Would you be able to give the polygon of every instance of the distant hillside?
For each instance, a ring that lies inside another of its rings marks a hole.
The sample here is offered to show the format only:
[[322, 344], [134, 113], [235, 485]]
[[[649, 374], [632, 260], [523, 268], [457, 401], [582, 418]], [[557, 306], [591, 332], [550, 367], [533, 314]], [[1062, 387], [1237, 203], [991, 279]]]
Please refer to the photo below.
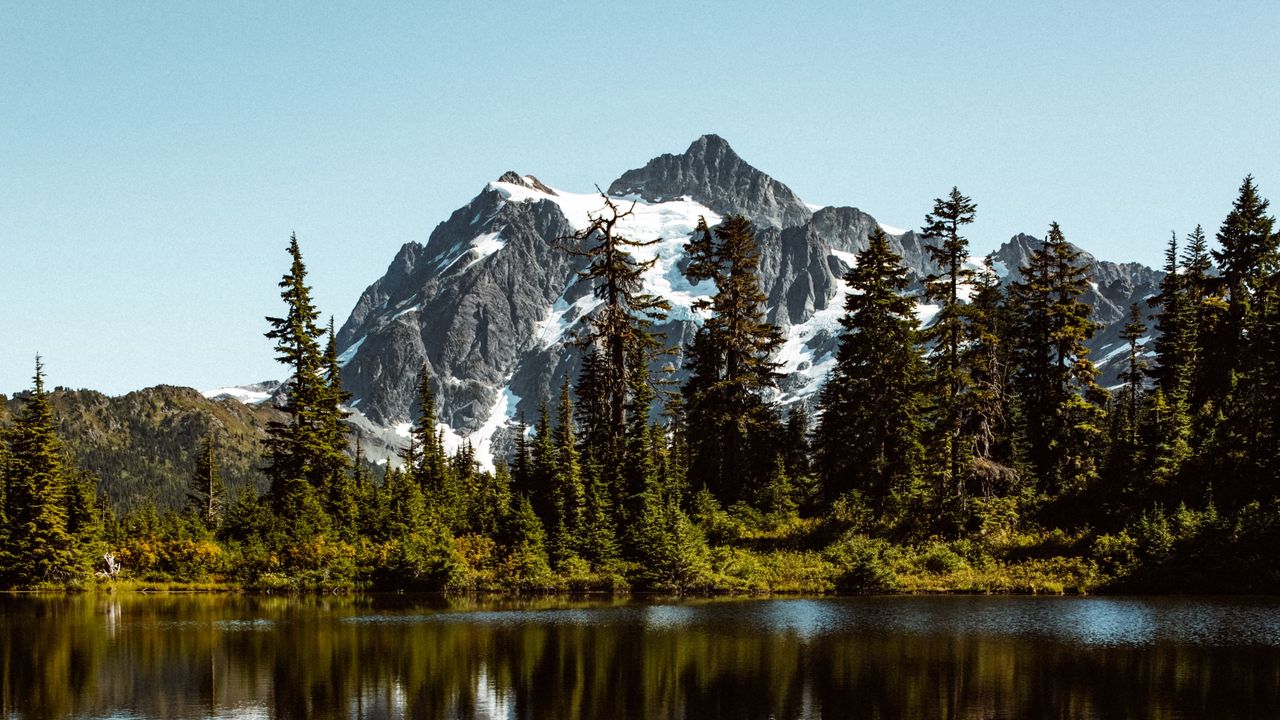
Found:
[[[90, 390], [55, 389], [51, 395], [59, 423], [59, 434], [78, 465], [98, 476], [99, 490], [106, 493], [118, 512], [139, 506], [150, 496], [160, 508], [179, 508], [185, 500], [185, 485], [193, 472], [199, 440], [211, 432], [218, 448], [223, 479], [232, 493], [249, 484], [265, 490], [266, 480], [259, 469], [265, 464], [261, 449], [268, 422], [284, 416], [269, 404], [249, 406], [233, 400], [208, 400], [195, 389], [162, 385], [114, 397]], [[0, 410], [0, 422], [21, 408], [21, 395], [4, 401], [8, 411]]]

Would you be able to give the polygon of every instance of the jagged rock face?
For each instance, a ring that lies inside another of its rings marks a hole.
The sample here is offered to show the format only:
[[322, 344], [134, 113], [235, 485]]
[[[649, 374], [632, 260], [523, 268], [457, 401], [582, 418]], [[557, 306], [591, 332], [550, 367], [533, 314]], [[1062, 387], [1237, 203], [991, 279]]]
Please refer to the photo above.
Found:
[[[414, 385], [424, 364], [432, 376], [447, 437], [470, 437], [482, 454], [505, 451], [504, 429], [519, 412], [532, 421], [542, 398], [554, 397], [562, 378], [575, 376], [580, 362], [570, 340], [597, 303], [587, 286], [576, 282], [582, 260], [565, 252], [560, 240], [586, 224], [586, 216], [604, 205], [600, 196], [554, 190], [531, 176], [507, 172], [433, 231], [426, 245], [411, 243], [403, 246], [383, 277], [366, 290], [338, 335], [345, 381], [364, 437], [380, 436], [387, 453], [394, 449], [396, 434], [386, 428], [402, 427], [419, 413]], [[692, 301], [714, 291], [708, 282], [691, 287], [680, 273], [685, 264], [684, 245], [700, 215], [714, 225], [727, 213], [743, 214], [754, 221], [761, 250], [760, 277], [769, 319], [783, 330], [781, 401], [811, 403], [834, 359], [844, 287], [841, 278], [878, 224], [871, 215], [852, 207], [828, 207], [812, 212], [789, 188], [745, 163], [720, 137], [701, 137], [682, 155], [664, 155], [610, 184], [608, 194], [635, 201], [634, 216], [619, 226], [622, 234], [656, 243], [637, 252], [658, 262], [645, 277], [647, 289], [672, 301], [673, 315], [659, 327], [677, 354], [654, 365], [657, 372], [669, 361], [678, 369], [668, 379], [682, 381], [679, 351], [691, 338], [701, 318]], [[1086, 295], [1103, 327], [1091, 345], [1098, 357], [1112, 350], [1131, 304], [1155, 293], [1160, 274], [1140, 265], [1108, 263], [1088, 256], [1096, 286]], [[935, 268], [916, 232], [891, 236], [891, 243], [913, 275], [913, 289]], [[1039, 239], [1019, 234], [993, 253], [1006, 282], [1012, 282]], [[1104, 367], [1103, 383], [1113, 382], [1117, 369]]]
[[[1093, 307], [1093, 319], [1101, 325], [1088, 344], [1092, 352], [1091, 358], [1101, 371], [1099, 382], [1106, 387], [1118, 384], [1125, 352], [1115, 352], [1124, 347], [1119, 335], [1129, 318], [1131, 305], [1137, 304], [1145, 315], [1149, 313], [1147, 301], [1159, 292], [1159, 285], [1165, 273], [1137, 263], [1117, 263], [1101, 260], [1081, 249], [1082, 259], [1089, 266], [1091, 284], [1082, 299]], [[1021, 279], [1020, 268], [1026, 265], [1032, 252], [1041, 245], [1042, 240], [1020, 233], [1000, 247], [991, 257], [1008, 273], [1002, 279], [1007, 284]]]
[[551, 202], [509, 203], [498, 191], [487, 189], [434, 231], [425, 247], [414, 242], [403, 247], [383, 277], [367, 289], [338, 335], [344, 361], [343, 382], [353, 395], [353, 407], [377, 423], [386, 425], [408, 421], [417, 411], [415, 386], [423, 366], [428, 369], [443, 403], [442, 420], [452, 428], [474, 430], [487, 418], [496, 390], [506, 384], [547, 309], [572, 280], [579, 263], [556, 246], [556, 240], [573, 232], [558, 206]]
[[786, 228], [802, 224], [812, 216], [812, 211], [786, 186], [744, 162], [722, 138], [710, 133], [695, 140], [686, 152], [680, 155], [665, 154], [652, 160], [643, 167], [626, 172], [609, 186], [608, 194], [618, 196], [635, 195], [649, 202], [659, 202], [686, 196], [722, 215], [733, 213], [742, 214], [761, 227]]

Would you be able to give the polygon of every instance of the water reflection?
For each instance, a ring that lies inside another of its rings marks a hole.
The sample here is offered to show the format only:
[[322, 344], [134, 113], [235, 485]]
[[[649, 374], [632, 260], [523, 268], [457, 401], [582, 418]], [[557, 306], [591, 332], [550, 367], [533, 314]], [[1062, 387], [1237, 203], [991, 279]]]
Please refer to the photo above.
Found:
[[835, 599], [571, 602], [550, 600], [484, 602], [433, 597], [289, 598], [217, 596], [24, 597], [0, 596], [0, 717], [48, 717], [675, 718], [970, 717], [1173, 718], [1280, 717], [1280, 602], [1264, 599], [1002, 598], [956, 597]]

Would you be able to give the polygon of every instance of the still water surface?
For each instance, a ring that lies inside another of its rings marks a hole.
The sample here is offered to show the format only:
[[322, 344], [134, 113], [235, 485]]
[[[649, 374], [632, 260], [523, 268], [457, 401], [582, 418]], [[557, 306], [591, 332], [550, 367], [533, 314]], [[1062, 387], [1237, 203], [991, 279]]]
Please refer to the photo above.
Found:
[[219, 718], [361, 717], [486, 718], [1280, 718], [1280, 599], [955, 597], [667, 601], [492, 601], [427, 597], [288, 598], [243, 596], [0, 596], [0, 717]]

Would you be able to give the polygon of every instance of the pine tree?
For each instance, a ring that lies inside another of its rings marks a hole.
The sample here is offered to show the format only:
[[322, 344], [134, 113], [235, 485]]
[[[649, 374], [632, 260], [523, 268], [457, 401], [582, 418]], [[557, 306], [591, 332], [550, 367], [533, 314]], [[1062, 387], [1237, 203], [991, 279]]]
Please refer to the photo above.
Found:
[[[600, 213], [590, 214], [585, 228], [562, 240], [570, 245], [569, 252], [587, 259], [587, 266], [579, 275], [579, 281], [589, 283], [601, 306], [590, 316], [586, 333], [577, 339], [584, 356], [584, 374], [591, 373], [581, 383], [577, 393], [580, 399], [586, 395], [598, 396], [599, 408], [592, 406], [585, 416], [585, 433], [607, 463], [619, 456], [627, 423], [627, 408], [633, 405], [629, 393], [635, 386], [635, 366], [630, 361], [633, 351], [640, 350], [648, 360], [659, 352], [662, 345], [652, 329], [654, 323], [665, 318], [671, 306], [668, 301], [643, 291], [643, 275], [658, 259], [638, 260], [634, 253], [659, 241], [634, 241], [620, 234], [618, 225], [633, 213], [633, 208], [621, 211], [608, 196], [601, 193], [604, 205]], [[589, 383], [590, 392], [583, 392], [585, 383]]]
[[447, 484], [445, 451], [439, 436], [440, 429], [437, 412], [436, 397], [431, 385], [428, 367], [424, 364], [420, 373], [417, 386], [418, 417], [410, 432], [421, 453], [415, 468], [416, 478], [426, 495], [443, 495]]
[[1121, 424], [1124, 429], [1125, 440], [1136, 448], [1140, 421], [1139, 413], [1146, 374], [1147, 364], [1143, 357], [1141, 341], [1146, 334], [1147, 328], [1138, 304], [1131, 304], [1130, 318], [1122, 330], [1119, 338], [1127, 344], [1126, 365], [1119, 377], [1123, 384], [1122, 393], [1122, 407]]
[[944, 501], [947, 493], [964, 496], [963, 467], [971, 450], [963, 435], [965, 402], [963, 397], [972, 387], [972, 375], [964, 362], [966, 349], [972, 342], [972, 330], [962, 293], [973, 281], [975, 274], [968, 266], [968, 241], [961, 233], [962, 227], [975, 221], [976, 205], [954, 187], [948, 197], [935, 199], [932, 212], [927, 215], [920, 235], [924, 241], [941, 241], [926, 246], [930, 259], [941, 271], [927, 276], [924, 281], [924, 301], [938, 304], [938, 310], [930, 327], [925, 330], [924, 339], [933, 345], [933, 352], [928, 356], [932, 382], [937, 388], [937, 418], [934, 436], [938, 440], [943, 456], [937, 501]]
[[290, 368], [287, 398], [282, 410], [289, 416], [288, 422], [272, 422], [268, 429], [269, 476], [271, 480], [270, 496], [274, 512], [284, 520], [286, 532], [295, 539], [312, 536], [327, 530], [329, 521], [320, 501], [319, 493], [324, 488], [331, 445], [327, 439], [321, 410], [327, 390], [322, 374], [323, 360], [318, 341], [320, 331], [316, 324], [319, 314], [312, 302], [310, 289], [305, 282], [306, 270], [295, 233], [291, 238], [288, 250], [292, 260], [290, 269], [279, 282], [288, 311], [284, 318], [266, 318], [272, 327], [265, 337], [276, 341], [277, 359]]
[[10, 566], [5, 569], [6, 583], [11, 586], [31, 586], [43, 583], [65, 583], [78, 581], [87, 574], [74, 536], [68, 529], [68, 498], [70, 474], [56, 431], [52, 406], [45, 390], [42, 361], [37, 357], [32, 389], [9, 434], [10, 456], [8, 467], [8, 510], [10, 534]]
[[1255, 309], [1255, 295], [1269, 275], [1274, 272], [1280, 259], [1277, 246], [1280, 238], [1272, 233], [1274, 219], [1266, 214], [1269, 203], [1259, 195], [1251, 176], [1247, 176], [1242, 184], [1237, 198], [1217, 235], [1221, 249], [1211, 252], [1221, 271], [1221, 281], [1226, 291], [1228, 306], [1225, 322], [1225, 341], [1230, 342], [1242, 342]]
[[1089, 283], [1089, 268], [1081, 260], [1081, 253], [1067, 243], [1057, 223], [1053, 223], [1043, 245], [1031, 253], [1028, 265], [1020, 269], [1023, 279], [1012, 286], [1010, 299], [1018, 313], [1014, 350], [1017, 366], [1015, 377], [1027, 445], [1027, 457], [1045, 492], [1053, 494], [1080, 489], [1095, 476], [1096, 460], [1104, 436], [1095, 367], [1088, 358], [1087, 341], [1098, 327], [1091, 317], [1091, 307], [1080, 299]]
[[755, 497], [769, 481], [774, 459], [769, 442], [780, 433], [777, 414], [765, 395], [775, 384], [779, 365], [770, 358], [782, 342], [780, 331], [765, 319], [764, 306], [767, 298], [759, 286], [760, 251], [750, 221], [739, 215], [730, 215], [712, 232], [702, 218], [688, 247], [690, 262], [684, 274], [693, 283], [711, 280], [717, 289], [713, 297], [696, 301], [693, 309], [710, 312], [687, 351], [685, 364], [690, 375], [683, 389], [689, 449], [689, 471], [727, 503]]
[[553, 438], [556, 456], [556, 488], [553, 494], [557, 501], [556, 518], [557, 536], [554, 540], [555, 555], [561, 559], [572, 553], [577, 553], [580, 548], [581, 535], [584, 527], [585, 494], [581, 472], [580, 459], [575, 437], [573, 407], [568, 378], [562, 384], [558, 408], [558, 420]]
[[545, 398], [539, 403], [539, 419], [535, 428], [531, 451], [531, 476], [530, 491], [527, 496], [534, 510], [545, 527], [551, 527], [554, 531], [558, 519], [557, 510], [560, 504], [557, 494], [558, 486], [558, 472], [557, 451], [551, 425], [549, 408]]
[[322, 358], [323, 376], [317, 418], [322, 435], [320, 470], [325, 509], [331, 520], [334, 528], [343, 539], [353, 542], [358, 524], [359, 507], [351, 470], [351, 460], [348, 454], [347, 427], [346, 420], [351, 414], [342, 408], [352, 395], [343, 389], [334, 323], [331, 316], [328, 324], [326, 349]]
[[1255, 500], [1265, 500], [1276, 496], [1276, 472], [1280, 470], [1280, 451], [1276, 450], [1280, 420], [1280, 363], [1275, 354], [1280, 351], [1280, 233], [1273, 233], [1274, 219], [1266, 214], [1269, 204], [1258, 193], [1249, 176], [1217, 236], [1222, 251], [1215, 251], [1227, 302], [1226, 312], [1205, 351], [1225, 392], [1218, 406], [1222, 419], [1214, 426], [1208, 461], [1222, 479], [1214, 487], [1215, 498], [1225, 507], [1236, 508]]
[[207, 434], [202, 441], [194, 472], [187, 489], [187, 507], [209, 530], [217, 530], [221, 522], [226, 500], [225, 493], [218, 466], [218, 462], [212, 435]]
[[103, 513], [98, 501], [95, 476], [86, 471], [77, 469], [70, 472], [67, 479], [67, 531], [74, 538], [77, 572], [82, 576], [87, 576], [90, 570], [101, 560], [105, 547]]
[[1006, 339], [1010, 322], [1005, 296], [991, 256], [986, 256], [982, 270], [975, 273], [968, 312], [973, 341], [964, 349], [963, 365], [968, 369], [972, 386], [964, 404], [963, 415], [966, 419], [965, 433], [973, 440], [975, 456], [985, 462], [1010, 461], [1008, 429], [1008, 379], [1010, 368], [1010, 349]]
[[[4, 425], [0, 425], [0, 587], [6, 582], [6, 576], [14, 558], [10, 557], [11, 539], [11, 532], [9, 516], [9, 499], [10, 457], [8, 445], [8, 434], [7, 429]], [[0, 411], [4, 410], [4, 403], [0, 401]]]
[[531, 449], [528, 437], [529, 429], [522, 410], [519, 415], [515, 430], [514, 449], [511, 468], [511, 479], [513, 493], [517, 495], [526, 495], [532, 491], [532, 462]]
[[809, 414], [802, 402], [797, 402], [790, 407], [782, 435], [782, 449], [783, 470], [792, 483], [798, 508], [803, 512], [817, 511], [822, 492], [821, 486], [813, 470], [809, 437], [811, 423]]
[[920, 430], [921, 388], [923, 361], [914, 299], [905, 293], [908, 284], [906, 267], [891, 249], [882, 228], [871, 232], [869, 246], [858, 254], [855, 265], [843, 277], [849, 289], [844, 302], [843, 328], [835, 366], [822, 391], [819, 404], [820, 420], [815, 436], [817, 460], [828, 503], [850, 490], [860, 490], [883, 512], [891, 494], [909, 491], [918, 479], [921, 459]]
[[1185, 331], [1189, 350], [1187, 402], [1189, 414], [1198, 414], [1213, 394], [1215, 368], [1210, 367], [1210, 359], [1214, 354], [1211, 346], [1226, 311], [1226, 304], [1217, 278], [1212, 276], [1213, 264], [1204, 230], [1199, 224], [1189, 236], [1181, 259], [1184, 276], [1181, 282], [1185, 297], [1187, 327]]
[[553, 578], [546, 551], [546, 532], [528, 497], [521, 495], [515, 499], [507, 530], [507, 556], [503, 570], [504, 577], [509, 584], [519, 590], [535, 590], [547, 588], [552, 583]]
[[1180, 255], [1176, 235], [1172, 236], [1166, 250], [1160, 293], [1148, 301], [1156, 309], [1156, 337], [1153, 343], [1157, 363], [1151, 373], [1157, 387], [1146, 404], [1145, 417], [1139, 424], [1143, 445], [1149, 458], [1147, 473], [1154, 487], [1165, 486], [1173, 480], [1190, 456], [1191, 428], [1189, 410], [1198, 354], [1197, 343], [1200, 315], [1199, 307], [1204, 295], [1208, 269], [1203, 230], [1199, 227], [1188, 237], [1189, 243], [1186, 254]]
[[1184, 273], [1180, 265], [1177, 237], [1175, 233], [1170, 239], [1165, 255], [1164, 274], [1160, 284], [1160, 293], [1149, 300], [1149, 305], [1159, 310], [1156, 316], [1157, 336], [1153, 343], [1157, 363], [1151, 373], [1157, 385], [1166, 397], [1184, 396], [1187, 390], [1191, 359], [1193, 351], [1189, 337], [1190, 326], [1187, 290], [1184, 286]]

